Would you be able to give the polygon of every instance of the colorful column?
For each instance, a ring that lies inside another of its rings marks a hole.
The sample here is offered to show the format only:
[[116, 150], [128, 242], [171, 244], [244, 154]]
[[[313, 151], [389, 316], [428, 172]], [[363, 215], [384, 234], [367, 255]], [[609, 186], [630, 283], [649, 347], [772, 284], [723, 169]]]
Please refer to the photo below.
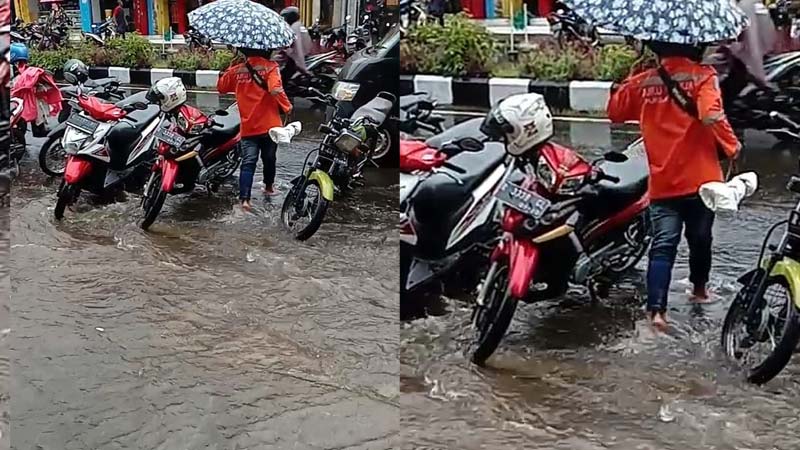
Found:
[[155, 29], [157, 34], [162, 35], [169, 29], [169, 4], [168, 0], [155, 0], [154, 8], [155, 24]]
[[538, 0], [538, 15], [541, 17], [547, 17], [553, 12], [554, 2], [553, 0]]
[[21, 19], [25, 22], [32, 22], [33, 20], [28, 0], [14, 0], [15, 10], [16, 16]]
[[149, 23], [148, 5], [146, 0], [134, 0], [132, 4], [134, 25], [137, 32], [143, 35], [148, 35], [150, 30]]
[[482, 19], [486, 17], [485, 10], [485, 0], [462, 0], [461, 5], [462, 9], [468, 13], [472, 17], [476, 19]]
[[146, 0], [147, 6], [148, 33], [149, 34], [155, 34], [157, 33], [156, 29], [155, 12], [154, 14], [155, 8], [155, 0]]
[[495, 16], [495, 0], [486, 0], [485, 3], [485, 12], [486, 18], [494, 18]]
[[188, 23], [187, 11], [186, 4], [187, 0], [175, 0], [171, 5], [170, 10], [171, 22], [177, 24], [177, 33], [181, 34], [185, 33]]
[[81, 23], [81, 27], [82, 31], [87, 32], [92, 32], [92, 6], [90, 0], [80, 0], [79, 5], [80, 17]]

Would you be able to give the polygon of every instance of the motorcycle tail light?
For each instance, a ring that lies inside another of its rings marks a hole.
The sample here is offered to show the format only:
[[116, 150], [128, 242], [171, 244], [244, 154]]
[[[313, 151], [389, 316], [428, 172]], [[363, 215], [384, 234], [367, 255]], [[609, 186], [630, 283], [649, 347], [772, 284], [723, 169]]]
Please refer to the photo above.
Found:
[[164, 142], [159, 142], [158, 146], [157, 151], [159, 155], [165, 155], [169, 154], [172, 148], [170, 145]]

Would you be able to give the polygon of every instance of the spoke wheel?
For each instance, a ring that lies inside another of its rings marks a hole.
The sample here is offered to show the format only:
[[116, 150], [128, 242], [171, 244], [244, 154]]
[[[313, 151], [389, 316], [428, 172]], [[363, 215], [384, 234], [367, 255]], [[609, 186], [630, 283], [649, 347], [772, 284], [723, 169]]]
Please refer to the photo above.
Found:
[[506, 263], [501, 263], [485, 282], [488, 286], [484, 306], [475, 305], [474, 324], [476, 332], [475, 341], [475, 348], [472, 354], [472, 361], [476, 364], [483, 366], [488, 358], [494, 353], [509, 327], [518, 303], [516, 299], [511, 298], [508, 288], [508, 278], [509, 268]]
[[296, 240], [305, 240], [311, 237], [320, 228], [330, 202], [322, 196], [322, 190], [316, 180], [308, 180], [303, 187], [304, 180], [300, 179], [287, 195], [282, 206], [281, 216], [284, 226], [294, 234]]
[[783, 277], [772, 277], [767, 282], [763, 297], [764, 304], [761, 311], [756, 313], [759, 319], [755, 326], [747, 326], [745, 314], [750, 300], [745, 287], [740, 291], [728, 310], [723, 326], [722, 337], [722, 346], [728, 358], [736, 362], [746, 370], [748, 381], [757, 384], [763, 384], [775, 377], [787, 364], [800, 338], [800, 313], [792, 300], [793, 296], [788, 284]]

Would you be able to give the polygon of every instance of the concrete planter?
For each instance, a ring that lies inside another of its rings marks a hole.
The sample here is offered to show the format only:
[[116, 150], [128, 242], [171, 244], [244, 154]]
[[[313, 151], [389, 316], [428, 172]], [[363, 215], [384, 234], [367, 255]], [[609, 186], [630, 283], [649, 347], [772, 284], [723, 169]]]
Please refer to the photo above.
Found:
[[159, 68], [139, 69], [134, 69], [122, 67], [90, 67], [90, 77], [95, 78], [116, 77], [123, 84], [150, 86], [160, 79], [174, 76], [181, 78], [186, 86], [190, 88], [197, 88], [216, 89], [217, 82], [221, 71], [211, 70], [205, 70], [189, 71]]
[[400, 75], [400, 95], [416, 92], [428, 92], [441, 105], [488, 108], [495, 105], [502, 99], [510, 95], [533, 92], [542, 94], [552, 109], [592, 112], [605, 111], [612, 83], [603, 81], [582, 81], [554, 82], [533, 80], [521, 78], [457, 78], [429, 75]]

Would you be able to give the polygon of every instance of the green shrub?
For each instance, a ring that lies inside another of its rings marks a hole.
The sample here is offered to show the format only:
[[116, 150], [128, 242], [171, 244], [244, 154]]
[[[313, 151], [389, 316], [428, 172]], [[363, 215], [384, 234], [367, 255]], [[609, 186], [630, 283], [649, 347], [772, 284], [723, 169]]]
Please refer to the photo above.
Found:
[[520, 61], [527, 75], [534, 79], [553, 81], [564, 81], [588, 78], [587, 70], [591, 70], [591, 55], [586, 53], [582, 54], [578, 48], [570, 46], [562, 46], [549, 43], [542, 45], [521, 57]]
[[496, 45], [489, 32], [480, 24], [472, 20], [464, 13], [448, 16], [444, 27], [434, 23], [424, 23], [411, 28], [406, 37], [406, 43], [401, 50], [402, 69], [407, 72], [413, 68], [422, 73], [433, 73], [449, 76], [484, 75], [489, 73], [489, 66], [497, 51]]
[[497, 64], [493, 67], [490, 72], [492, 77], [511, 78], [518, 78], [523, 75], [524, 69], [521, 65], [507, 62]]
[[71, 58], [71, 53], [65, 48], [55, 50], [30, 50], [29, 64], [36, 67], [40, 67], [53, 73], [61, 69], [66, 61]]
[[105, 50], [111, 65], [115, 66], [133, 68], [147, 68], [152, 67], [156, 53], [151, 43], [144, 37], [138, 34], [131, 33], [122, 38], [110, 39], [106, 44]]
[[168, 61], [168, 67], [178, 70], [184, 70], [189, 71], [201, 69], [207, 67], [207, 56], [187, 50], [182, 50], [169, 56]]
[[234, 55], [232, 51], [219, 49], [212, 52], [210, 56], [210, 60], [207, 68], [211, 70], [224, 70], [228, 68], [231, 64], [234, 59]]
[[639, 56], [635, 50], [629, 46], [625, 45], [612, 45], [614, 44], [601, 47], [596, 55], [594, 75], [595, 79], [607, 81], [621, 81], [628, 76], [631, 70], [638, 61]]

